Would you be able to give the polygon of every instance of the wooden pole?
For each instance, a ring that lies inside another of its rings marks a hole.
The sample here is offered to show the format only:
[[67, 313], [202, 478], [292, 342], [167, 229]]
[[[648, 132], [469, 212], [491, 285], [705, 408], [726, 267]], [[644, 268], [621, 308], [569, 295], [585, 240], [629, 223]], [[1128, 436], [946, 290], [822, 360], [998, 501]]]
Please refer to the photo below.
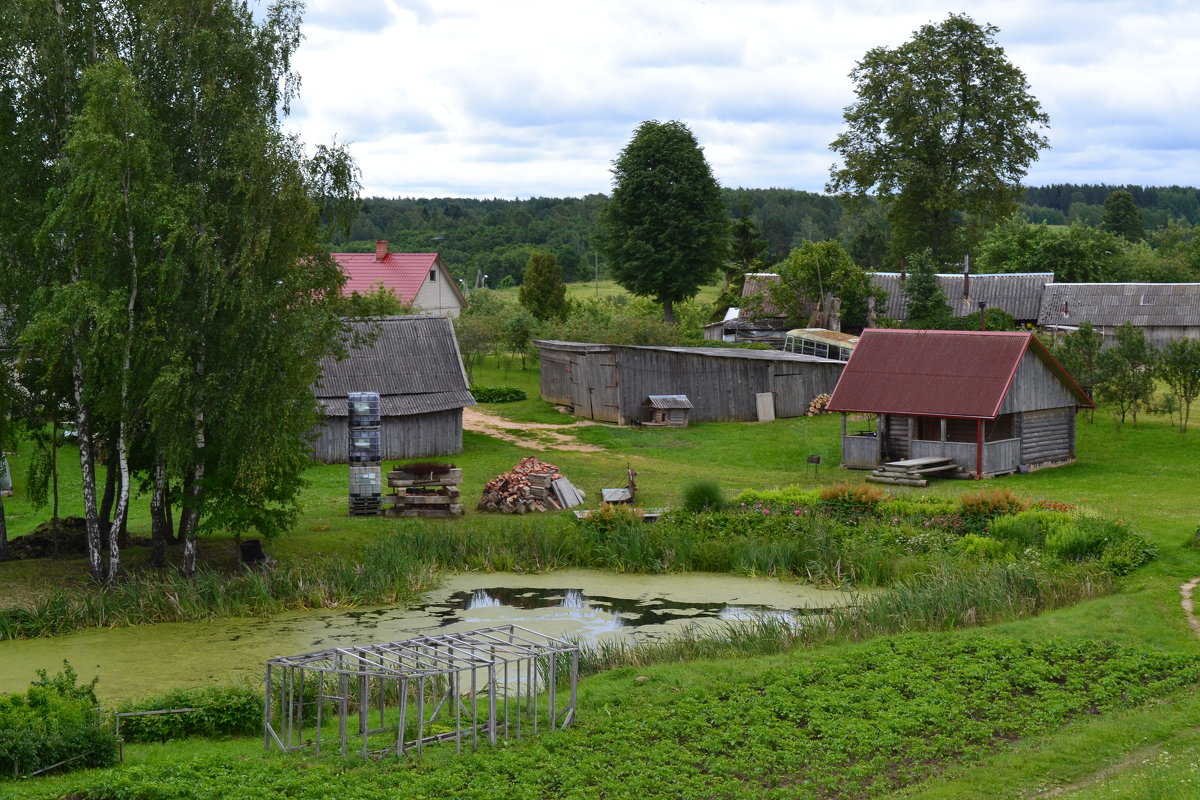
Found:
[[983, 476], [982, 474], [983, 452], [983, 419], [977, 419], [977, 452], [976, 479], [981, 480]]

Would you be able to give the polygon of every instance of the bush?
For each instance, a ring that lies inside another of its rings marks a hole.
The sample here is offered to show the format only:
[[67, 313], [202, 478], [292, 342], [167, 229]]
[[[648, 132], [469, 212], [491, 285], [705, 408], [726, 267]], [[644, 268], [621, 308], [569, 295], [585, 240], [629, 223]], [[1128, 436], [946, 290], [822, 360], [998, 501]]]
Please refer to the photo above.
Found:
[[713, 511], [721, 510], [725, 504], [721, 489], [718, 483], [712, 480], [702, 480], [692, 482], [686, 485], [683, 491], [683, 505], [686, 510], [694, 512]]
[[962, 514], [988, 520], [998, 516], [1015, 514], [1028, 509], [1028, 503], [1009, 489], [988, 489], [982, 491], [964, 494], [960, 499]]
[[584, 527], [599, 532], [610, 532], [620, 527], [642, 523], [643, 511], [627, 504], [603, 504], [600, 509], [593, 511], [580, 521]]
[[872, 512], [887, 496], [883, 490], [876, 486], [864, 483], [853, 484], [846, 482], [840, 482], [822, 488], [819, 495], [821, 506], [838, 514]]
[[79, 686], [75, 671], [64, 661], [64, 670], [49, 678], [44, 670], [38, 670], [38, 680], [34, 681], [26, 692], [0, 696], [0, 780], [13, 775], [13, 770], [25, 776], [67, 760], [64, 769], [108, 766], [116, 762], [117, 742], [112, 732], [102, 725], [94, 689], [97, 680]]
[[119, 710], [123, 712], [195, 708], [194, 712], [123, 718], [121, 725], [122, 739], [131, 742], [158, 742], [195, 736], [249, 736], [261, 733], [263, 722], [263, 695], [251, 687], [235, 685], [173, 690], [161, 695], [122, 705]]
[[994, 538], [972, 534], [967, 534], [955, 541], [955, 547], [966, 557], [978, 560], [998, 559], [1004, 555], [1006, 547], [1004, 542]]
[[1104, 568], [1116, 575], [1124, 575], [1155, 558], [1158, 550], [1141, 535], [1129, 529], [1125, 523], [1100, 517], [1081, 516], [1062, 526], [1048, 535], [1045, 544], [1046, 551], [1065, 561], [1098, 560]]
[[527, 395], [522, 389], [510, 386], [498, 387], [490, 387], [471, 384], [469, 390], [478, 403], [505, 403], [521, 401], [526, 399]]
[[1052, 511], [1042, 511], [1030, 509], [1016, 514], [993, 518], [988, 525], [988, 532], [992, 537], [1013, 543], [1020, 550], [1030, 547], [1041, 547], [1050, 533], [1062, 526], [1071, 524], [1070, 517], [1064, 513]]

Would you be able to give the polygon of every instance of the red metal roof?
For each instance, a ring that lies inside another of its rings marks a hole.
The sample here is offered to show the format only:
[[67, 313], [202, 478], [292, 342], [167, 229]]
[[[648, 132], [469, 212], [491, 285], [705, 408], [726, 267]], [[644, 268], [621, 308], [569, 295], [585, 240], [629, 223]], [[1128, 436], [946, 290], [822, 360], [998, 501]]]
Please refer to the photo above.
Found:
[[1092, 407], [1090, 399], [1032, 333], [1002, 332], [866, 329], [851, 356], [827, 406], [830, 411], [983, 419], [996, 419], [1026, 350], [1031, 350], [1077, 398], [1081, 406]]
[[[335, 253], [331, 255], [347, 277], [342, 293], [347, 296], [355, 292], [363, 295], [374, 292], [380, 284], [392, 291], [402, 302], [411, 305], [423, 283], [438, 260], [437, 253], [387, 253], [382, 260], [377, 260], [376, 252], [366, 253]], [[438, 280], [453, 280], [444, 269]]]

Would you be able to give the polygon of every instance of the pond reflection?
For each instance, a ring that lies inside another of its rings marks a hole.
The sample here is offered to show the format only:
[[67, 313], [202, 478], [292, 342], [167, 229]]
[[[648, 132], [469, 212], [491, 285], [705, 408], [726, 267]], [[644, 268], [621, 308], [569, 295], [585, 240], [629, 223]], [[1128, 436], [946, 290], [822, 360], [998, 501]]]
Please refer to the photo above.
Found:
[[223, 619], [194, 623], [170, 623], [133, 628], [91, 629], [55, 638], [0, 642], [0, 692], [22, 690], [35, 676], [35, 669], [58, 670], [67, 658], [85, 680], [100, 674], [99, 694], [114, 699], [143, 695], [177, 686], [190, 686], [247, 678], [260, 680], [266, 659], [322, 649], [401, 640], [430, 633], [467, 631], [496, 625], [515, 624], [549, 635], [595, 642], [610, 637], [654, 638], [673, 635], [689, 625], [708, 626], [764, 617], [800, 626], [805, 618], [854, 601], [852, 594], [784, 581], [709, 574], [631, 575], [585, 570], [567, 570], [544, 574], [472, 573], [448, 575], [440, 589], [429, 593], [423, 605], [360, 609], [324, 609], [284, 613], [271, 618]]

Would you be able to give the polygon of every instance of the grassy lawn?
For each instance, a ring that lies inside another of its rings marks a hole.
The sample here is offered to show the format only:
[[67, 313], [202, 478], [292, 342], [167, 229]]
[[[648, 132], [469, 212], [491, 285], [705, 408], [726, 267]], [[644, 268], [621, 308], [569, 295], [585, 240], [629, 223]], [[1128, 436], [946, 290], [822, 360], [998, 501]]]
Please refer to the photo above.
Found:
[[[630, 296], [628, 292], [614, 281], [606, 279], [598, 282], [590, 281], [583, 281], [566, 284], [568, 299], [573, 300]], [[695, 301], [705, 304], [712, 304], [723, 290], [719, 283], [702, 287], [696, 296]], [[517, 301], [519, 286], [507, 289], [495, 290], [496, 294], [513, 303]]]
[[[1179, 585], [1200, 573], [1200, 550], [1190, 546], [1200, 520], [1200, 426], [1181, 436], [1165, 418], [1119, 427], [1101, 410], [1092, 424], [1079, 418], [1077, 464], [991, 480], [988, 487], [1006, 487], [1028, 498], [1047, 498], [1129, 520], [1159, 547], [1159, 558], [1124, 580], [1118, 593], [1028, 619], [985, 628], [970, 636], [1005, 642], [1112, 642], [1175, 654], [1200, 655], [1200, 639], [1189, 629], [1179, 605]], [[678, 505], [685, 485], [701, 477], [717, 480], [726, 493], [791, 485], [809, 486], [862, 477], [838, 469], [839, 418], [828, 416], [767, 423], [695, 424], [685, 429], [626, 429], [600, 423], [571, 428], [580, 442], [604, 448], [597, 453], [550, 449], [530, 430], [524, 446], [469, 432], [464, 435], [464, 453], [451, 459], [464, 469], [465, 520], [428, 520], [429, 526], [494, 526], [509, 522], [472, 509], [484, 483], [529, 454], [553, 463], [595, 503], [600, 488], [622, 485], [627, 465], [638, 471], [639, 504], [648, 507]], [[1133, 708], [1064, 716], [1065, 723], [1048, 724], [948, 758], [949, 769], [915, 776], [912, 786], [889, 786], [860, 796], [910, 798], [1033, 798], [1059, 786], [1067, 798], [1199, 797], [1200, 687], [1193, 685]], [[603, 781], [605, 765], [582, 754], [597, 749], [631, 760], [667, 781], [678, 775], [666, 766], [693, 750], [640, 751], [618, 737], [649, 741], [656, 732], [621, 728], [633, 716], [700, 718], [721, 708], [721, 684], [768, 698], [778, 691], [780, 673], [854, 657], [854, 645], [729, 662], [702, 662], [611, 672], [584, 681], [579, 739], [516, 746], [497, 756], [482, 754], [461, 761], [439, 753], [415, 768], [387, 767], [380, 775], [434, 791], [438, 783], [424, 783], [430, 772], [442, 774], [448, 786], [474, 769], [502, 775], [538, 769], [539, 758], [555, 761], [558, 749]], [[310, 468], [301, 518], [294, 531], [266, 545], [272, 556], [293, 559], [352, 552], [395, 524], [390, 520], [346, 516], [345, 465]], [[475, 375], [479, 384], [519, 386], [530, 396], [525, 402], [483, 405], [481, 409], [517, 422], [568, 426], [575, 421], [537, 400], [537, 369], [488, 359]], [[230, 741], [132, 747], [131, 758], [149, 768], [166, 768], [199, 754], [207, 765], [247, 757], [251, 776], [279, 772], [274, 759], [259, 760], [260, 741]], [[81, 559], [50, 559], [0, 564], [0, 594], [17, 601], [40, 586], [76, 583], [85, 570]], [[744, 753], [756, 752], [761, 742], [718, 742], [731, 754], [730, 773], [676, 789], [673, 796], [743, 796], [734, 789], [766, 761], [736, 761]], [[49, 510], [33, 510], [23, 496], [24, 451], [11, 458], [19, 493], [5, 501], [10, 537], [31, 531]], [[323, 766], [313, 768], [349, 797], [377, 786], [364, 767]], [[953, 497], [980, 487], [969, 482], [943, 481], [926, 489], [890, 488], [899, 497], [926, 494]], [[77, 474], [63, 469], [62, 515], [81, 514]], [[21, 795], [52, 797], [78, 776], [20, 784]], [[530, 791], [584, 797], [597, 787], [568, 783], [557, 786], [514, 784]], [[148, 530], [147, 500], [143, 496], [133, 506], [129, 527], [137, 534]], [[814, 796], [802, 792], [770, 794], [756, 777], [750, 796]], [[641, 698], [637, 677], [646, 676], [658, 693]], [[638, 796], [633, 782], [614, 788], [612, 796]], [[819, 472], [807, 465], [809, 454], [822, 457]], [[64, 449], [61, 463], [72, 464], [76, 454]], [[958, 642], [966, 633], [934, 634]], [[295, 796], [316, 796], [297, 784]], [[264, 796], [247, 787], [240, 796]], [[764, 709], [749, 703], [751, 717]], [[604, 723], [604, 714], [625, 722]], [[218, 536], [213, 554], [224, 552]]]

